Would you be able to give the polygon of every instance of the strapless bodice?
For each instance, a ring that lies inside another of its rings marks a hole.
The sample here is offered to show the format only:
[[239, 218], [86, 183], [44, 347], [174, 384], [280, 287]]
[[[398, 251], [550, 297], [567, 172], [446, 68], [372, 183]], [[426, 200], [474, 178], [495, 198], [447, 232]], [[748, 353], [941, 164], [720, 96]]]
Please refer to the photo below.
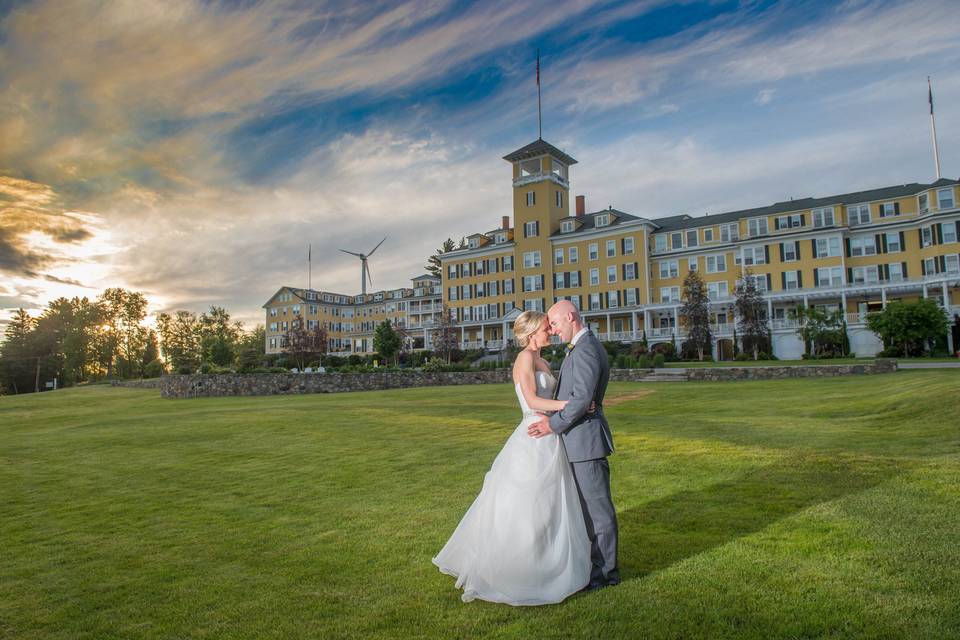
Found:
[[[536, 395], [541, 398], [552, 399], [557, 382], [553, 375], [542, 371], [535, 371], [536, 391]], [[537, 412], [529, 407], [522, 393], [519, 383], [515, 383], [515, 389], [524, 418], [533, 415]]]

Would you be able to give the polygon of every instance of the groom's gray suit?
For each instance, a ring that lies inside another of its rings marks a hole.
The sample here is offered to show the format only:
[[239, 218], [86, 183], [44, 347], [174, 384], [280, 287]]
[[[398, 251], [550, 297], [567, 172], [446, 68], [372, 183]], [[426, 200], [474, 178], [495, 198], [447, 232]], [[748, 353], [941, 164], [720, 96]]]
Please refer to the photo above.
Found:
[[[569, 401], [564, 409], [550, 416], [549, 423], [552, 431], [562, 436], [577, 484], [588, 533], [592, 546], [592, 567], [590, 588], [620, 583], [617, 561], [617, 519], [611, 496], [607, 456], [614, 450], [610, 428], [604, 415], [602, 405], [609, 377], [609, 366], [606, 352], [599, 340], [589, 330], [582, 335], [565, 358], [560, 370], [556, 399]], [[590, 413], [590, 403], [596, 403], [596, 409]]]

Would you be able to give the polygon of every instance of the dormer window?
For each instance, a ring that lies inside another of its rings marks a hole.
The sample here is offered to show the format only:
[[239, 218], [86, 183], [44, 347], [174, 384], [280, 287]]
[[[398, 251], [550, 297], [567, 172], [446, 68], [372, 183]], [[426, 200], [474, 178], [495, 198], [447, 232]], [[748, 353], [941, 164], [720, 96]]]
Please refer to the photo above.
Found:
[[598, 227], [608, 226], [610, 221], [609, 214], [602, 214], [596, 216], [595, 221], [595, 226]]
[[919, 213], [923, 214], [929, 212], [929, 197], [927, 193], [923, 193], [918, 196]]
[[946, 188], [937, 190], [938, 205], [938, 209], [942, 210], [952, 208], [955, 206], [955, 202], [953, 190], [952, 188]]
[[887, 202], [879, 205], [879, 209], [880, 217], [889, 217], [898, 216], [900, 212], [899, 202]]
[[574, 231], [574, 221], [569, 220], [561, 222], [561, 233], [569, 233]]
[[473, 238], [469, 239], [468, 244], [469, 248], [474, 249], [479, 247], [479, 238]]
[[506, 233], [502, 232], [500, 232], [495, 235], [495, 242], [499, 244], [504, 243], [507, 241], [507, 237]]

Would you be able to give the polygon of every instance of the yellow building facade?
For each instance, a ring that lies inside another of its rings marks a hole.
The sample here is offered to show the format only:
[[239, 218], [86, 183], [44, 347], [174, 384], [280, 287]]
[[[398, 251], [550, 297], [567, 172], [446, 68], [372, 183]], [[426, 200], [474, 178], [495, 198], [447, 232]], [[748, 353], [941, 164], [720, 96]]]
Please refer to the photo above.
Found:
[[[572, 299], [602, 340], [635, 341], [646, 335], [649, 342], [682, 342], [685, 333], [679, 319], [683, 279], [692, 268], [699, 271], [709, 287], [716, 357], [731, 357], [735, 323], [734, 292], [739, 278], [752, 277], [766, 297], [775, 354], [781, 358], [798, 358], [803, 351], [790, 310], [800, 305], [832, 308], [845, 312], [852, 350], [859, 355], [871, 356], [883, 348], [876, 336], [865, 327], [866, 314], [894, 301], [931, 297], [941, 303], [953, 323], [960, 310], [960, 187], [958, 181], [943, 179], [931, 184], [908, 184], [820, 198], [795, 200], [758, 208], [700, 217], [680, 215], [644, 219], [612, 208], [587, 213], [584, 198], [578, 195], [573, 215], [570, 208], [570, 169], [577, 160], [541, 139], [503, 157], [512, 165], [513, 223], [505, 215], [498, 229], [468, 237], [468, 247], [442, 255], [442, 299], [455, 316], [464, 348], [500, 349], [511, 337], [510, 324], [523, 309], [545, 309], [561, 298]], [[955, 349], [955, 328], [948, 337], [949, 349]]]
[[280, 354], [286, 348], [286, 336], [289, 331], [300, 326], [309, 329], [320, 327], [326, 331], [328, 339], [327, 352], [334, 355], [369, 354], [374, 353], [373, 338], [375, 326], [388, 319], [396, 326], [404, 329], [411, 348], [416, 349], [432, 348], [432, 330], [442, 310], [440, 279], [428, 273], [412, 279], [412, 287], [358, 295], [348, 295], [295, 287], [281, 287], [265, 304], [266, 354]]

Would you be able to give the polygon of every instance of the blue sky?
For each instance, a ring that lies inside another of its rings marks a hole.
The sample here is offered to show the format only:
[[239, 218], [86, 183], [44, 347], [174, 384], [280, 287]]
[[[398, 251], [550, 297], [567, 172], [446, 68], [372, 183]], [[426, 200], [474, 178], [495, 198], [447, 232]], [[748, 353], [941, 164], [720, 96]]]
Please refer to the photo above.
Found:
[[389, 236], [370, 266], [378, 289], [404, 286], [443, 239], [493, 228], [511, 209], [509, 168], [500, 157], [537, 137], [535, 56], [541, 50], [544, 137], [580, 160], [571, 175], [573, 193], [586, 195], [589, 210], [611, 206], [646, 217], [717, 212], [934, 178], [925, 77], [933, 76], [943, 172], [954, 179], [960, 174], [960, 48], [953, 2], [593, 2], [589, 0], [464, 3], [433, 1], [393, 3], [171, 2], [15, 2], [0, 13], [0, 325], [18, 305], [37, 313], [53, 296], [94, 295], [107, 286], [125, 286], [146, 292], [155, 311], [223, 305], [249, 324], [263, 319], [258, 307], [281, 285], [306, 285], [306, 244], [313, 243], [314, 286], [350, 293], [358, 288], [359, 266], [336, 248], [364, 251]]

